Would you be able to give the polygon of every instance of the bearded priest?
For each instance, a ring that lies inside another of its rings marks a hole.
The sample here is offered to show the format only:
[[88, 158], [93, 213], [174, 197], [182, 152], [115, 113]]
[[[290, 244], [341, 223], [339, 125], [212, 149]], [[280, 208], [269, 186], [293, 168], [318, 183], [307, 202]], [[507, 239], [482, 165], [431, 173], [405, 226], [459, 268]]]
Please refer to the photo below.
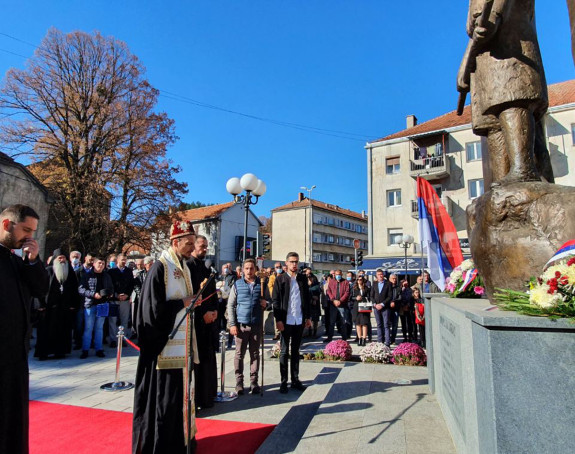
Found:
[[[188, 365], [188, 353], [191, 348], [195, 365], [198, 361], [195, 333], [189, 315], [173, 339], [169, 340], [170, 334], [199, 290], [192, 287], [195, 280], [186, 264], [194, 249], [195, 233], [191, 223], [176, 220], [170, 228], [170, 247], [163, 251], [148, 273], [141, 292], [139, 309], [134, 323], [138, 334], [140, 353], [136, 375], [133, 420], [133, 433], [132, 448], [133, 454], [177, 454], [186, 452], [187, 440], [191, 443], [191, 451], [195, 452], [196, 442], [195, 405], [192, 399], [190, 415], [188, 411], [187, 398], [194, 388], [189, 386]], [[192, 419], [188, 436], [188, 417]]]
[[80, 297], [78, 289], [78, 281], [71, 265], [68, 261], [66, 253], [61, 249], [56, 249], [53, 254], [52, 265], [47, 268], [49, 275], [49, 289], [46, 298], [42, 300], [40, 305], [35, 356], [43, 361], [53, 354], [55, 359], [61, 359], [72, 351], [72, 329], [75, 318], [76, 311], [80, 310]]

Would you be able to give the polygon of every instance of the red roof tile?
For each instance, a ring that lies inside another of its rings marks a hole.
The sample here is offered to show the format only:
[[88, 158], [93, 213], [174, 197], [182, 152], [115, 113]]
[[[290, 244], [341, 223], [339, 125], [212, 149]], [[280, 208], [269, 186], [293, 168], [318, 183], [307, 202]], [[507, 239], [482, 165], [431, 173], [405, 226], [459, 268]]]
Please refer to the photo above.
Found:
[[175, 218], [176, 216], [180, 219], [190, 221], [198, 221], [217, 217], [229, 208], [234, 205], [234, 201], [226, 203], [214, 205], [193, 209], [178, 212], [174, 214]]
[[[471, 112], [469, 104], [465, 108], [462, 116], [458, 116], [455, 110], [415, 126], [374, 141], [371, 143], [376, 143], [404, 137], [409, 137], [417, 135], [446, 129], [471, 123]], [[575, 80], [570, 80], [565, 82], [554, 84], [548, 86], [549, 106], [553, 107], [575, 102]]]
[[[367, 222], [367, 217], [363, 217], [360, 213], [350, 210], [342, 208], [336, 205], [330, 204], [325, 203], [317, 200], [312, 200], [313, 207], [319, 208], [324, 210], [343, 215], [356, 218]], [[305, 198], [301, 201], [295, 201], [271, 210], [273, 212], [305, 207], [309, 206], [309, 198]]]

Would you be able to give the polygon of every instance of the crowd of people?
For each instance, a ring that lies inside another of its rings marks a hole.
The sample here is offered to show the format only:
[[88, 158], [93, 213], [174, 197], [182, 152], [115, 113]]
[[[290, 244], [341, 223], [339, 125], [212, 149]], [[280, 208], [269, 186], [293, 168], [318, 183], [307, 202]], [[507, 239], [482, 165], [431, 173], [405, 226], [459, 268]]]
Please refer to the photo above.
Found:
[[93, 348], [97, 357], [105, 357], [103, 346], [105, 342], [112, 348], [117, 347], [118, 326], [124, 326], [124, 335], [129, 338], [135, 338], [132, 328], [132, 315], [137, 309], [139, 297], [147, 273], [155, 260], [151, 257], [140, 258], [129, 261], [125, 254], [113, 254], [106, 258], [87, 252], [82, 262], [82, 254], [78, 251], [72, 251], [68, 256], [63, 249], [58, 248], [47, 261], [46, 269], [49, 275], [49, 288], [46, 295], [35, 300], [33, 317], [37, 328], [37, 336], [34, 356], [40, 360], [64, 358], [74, 350], [81, 350], [80, 358], [84, 359], [89, 356], [89, 351]]
[[[74, 350], [81, 350], [80, 358], [85, 359], [94, 348], [96, 357], [105, 357], [103, 343], [116, 348], [118, 327], [122, 324], [126, 336], [138, 344], [140, 351], [135, 383], [133, 426], [133, 452], [182, 452], [187, 444], [195, 445], [195, 411], [213, 406], [217, 391], [216, 353], [220, 347], [220, 331], [229, 332], [227, 349], [235, 343], [234, 369], [237, 395], [262, 393], [259, 374], [266, 311], [272, 311], [275, 325], [274, 339], [279, 339], [280, 393], [306, 390], [299, 377], [300, 346], [303, 337], [318, 338], [320, 323], [325, 329], [325, 343], [333, 340], [336, 328], [342, 339], [350, 340], [355, 332], [357, 344], [361, 346], [372, 340], [372, 319], [376, 322], [377, 340], [391, 346], [395, 343], [400, 320], [404, 341], [419, 342], [425, 347], [423, 293], [437, 291], [425, 272], [412, 287], [394, 274], [387, 276], [383, 270], [376, 270], [376, 281], [370, 282], [365, 273], [337, 270], [318, 277], [312, 269], [301, 266], [297, 252], [289, 252], [284, 263], [276, 262], [273, 268], [259, 269], [255, 260], [250, 258], [234, 269], [230, 263], [223, 265], [220, 274], [205, 260], [209, 244], [207, 238], [195, 233], [192, 225], [184, 221], [175, 221], [170, 230], [170, 245], [155, 261], [151, 256], [130, 261], [124, 253], [105, 257], [72, 251], [68, 256], [63, 249], [56, 249], [45, 265], [38, 257], [38, 243], [32, 239], [39, 217], [28, 207], [15, 205], [0, 214], [0, 266], [12, 280], [2, 279], [0, 334], [11, 334], [0, 350], [0, 382], [1, 386], [0, 439], [5, 441], [6, 453], [16, 445], [18, 452], [27, 452], [27, 422], [29, 310], [33, 301], [37, 329], [35, 355], [40, 360], [63, 358]], [[244, 374], [244, 360], [249, 352], [249, 379]], [[10, 299], [22, 304], [7, 304]]]

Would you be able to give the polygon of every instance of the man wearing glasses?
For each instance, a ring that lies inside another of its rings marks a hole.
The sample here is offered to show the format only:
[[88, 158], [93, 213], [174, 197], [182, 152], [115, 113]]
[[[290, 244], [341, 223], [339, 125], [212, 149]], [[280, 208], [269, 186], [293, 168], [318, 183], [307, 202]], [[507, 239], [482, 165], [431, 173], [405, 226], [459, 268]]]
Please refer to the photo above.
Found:
[[309, 328], [311, 324], [310, 315], [310, 295], [306, 276], [298, 273], [299, 255], [294, 252], [289, 252], [286, 258], [287, 271], [277, 275], [274, 283], [272, 295], [274, 317], [277, 322], [277, 327], [280, 332], [280, 340], [281, 348], [279, 356], [281, 380], [280, 393], [288, 393], [287, 383], [288, 379], [288, 358], [290, 358], [291, 382], [291, 388], [302, 391], [306, 389], [299, 379], [299, 351], [304, 325]]

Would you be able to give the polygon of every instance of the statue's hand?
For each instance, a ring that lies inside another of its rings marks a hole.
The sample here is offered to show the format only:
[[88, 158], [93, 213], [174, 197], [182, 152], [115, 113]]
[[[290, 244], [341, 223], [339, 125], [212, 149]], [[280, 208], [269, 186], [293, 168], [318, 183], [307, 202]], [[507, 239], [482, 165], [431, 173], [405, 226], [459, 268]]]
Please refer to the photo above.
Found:
[[488, 21], [482, 26], [480, 25], [482, 22], [482, 16], [480, 15], [476, 20], [476, 26], [474, 27], [472, 39], [477, 45], [481, 45], [491, 40], [497, 32], [500, 20], [498, 16], [495, 23]]

